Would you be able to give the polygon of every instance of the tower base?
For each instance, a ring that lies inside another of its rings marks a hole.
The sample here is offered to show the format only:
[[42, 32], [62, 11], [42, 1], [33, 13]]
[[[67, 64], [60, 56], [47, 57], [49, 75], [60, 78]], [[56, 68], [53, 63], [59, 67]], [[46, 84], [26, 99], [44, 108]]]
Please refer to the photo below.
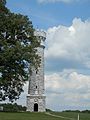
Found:
[[46, 111], [45, 106], [45, 99], [46, 97], [45, 96], [35, 95], [28, 95], [27, 98], [27, 111], [34, 112], [45, 112]]

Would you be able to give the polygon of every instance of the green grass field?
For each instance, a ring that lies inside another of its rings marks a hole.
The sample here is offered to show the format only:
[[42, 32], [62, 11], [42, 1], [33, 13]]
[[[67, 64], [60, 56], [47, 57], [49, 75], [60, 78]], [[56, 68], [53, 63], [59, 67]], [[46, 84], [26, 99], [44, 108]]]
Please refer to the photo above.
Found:
[[[68, 118], [64, 118], [57, 117], [48, 115], [49, 114], [41, 113], [26, 113], [28, 112], [24, 113], [26, 112], [22, 113], [10, 113], [0, 112], [0, 120], [69, 120], [71, 119], [67, 119], [70, 118], [74, 118], [72, 120], [77, 120], [77, 116], [78, 114], [77, 113], [69, 112], [70, 113], [66, 112], [60, 112], [62, 113], [58, 112], [56, 112], [50, 113], [57, 116], [69, 117]], [[90, 114], [82, 113], [80, 113], [80, 120], [90, 120]]]

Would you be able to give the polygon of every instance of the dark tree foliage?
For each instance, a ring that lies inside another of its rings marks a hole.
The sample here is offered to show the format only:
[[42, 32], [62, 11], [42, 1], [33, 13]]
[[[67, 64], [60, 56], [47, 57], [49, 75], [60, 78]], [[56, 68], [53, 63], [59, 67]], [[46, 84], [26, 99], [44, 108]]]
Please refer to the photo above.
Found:
[[7, 98], [11, 101], [18, 99], [21, 93], [22, 91], [23, 93], [23, 86], [26, 80], [28, 80], [28, 73], [30, 73], [30, 66], [35, 66], [36, 70], [37, 70], [40, 63], [40, 58], [36, 53], [36, 48], [40, 45], [40, 41], [38, 41], [34, 35], [34, 30], [32, 24], [31, 20], [30, 22], [27, 16], [24, 16], [20, 14], [15, 14], [10, 12], [5, 6], [6, 1], [4, 0], [0, 0], [0, 100], [6, 100]]
[[5, 104], [0, 104], [0, 109], [1, 107], [0, 111], [5, 112], [19, 112], [26, 111], [26, 107], [21, 105], [16, 104], [18, 103], [10, 104], [12, 103], [9, 103]]

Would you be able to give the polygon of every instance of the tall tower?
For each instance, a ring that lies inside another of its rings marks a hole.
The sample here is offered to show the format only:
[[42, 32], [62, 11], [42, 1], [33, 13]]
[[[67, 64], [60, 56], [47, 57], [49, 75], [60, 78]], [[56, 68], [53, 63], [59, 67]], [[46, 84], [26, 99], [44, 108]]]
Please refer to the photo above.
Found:
[[45, 92], [44, 85], [44, 51], [45, 45], [44, 47], [44, 42], [46, 38], [46, 33], [44, 31], [36, 30], [34, 33], [34, 34], [37, 38], [41, 40], [41, 44], [40, 47], [37, 48], [37, 53], [41, 58], [41, 63], [39, 68], [37, 72], [36, 73], [34, 66], [32, 69], [32, 75], [30, 77], [28, 90], [27, 103], [27, 111], [34, 112], [44, 112], [45, 110], [45, 99], [44, 90]]

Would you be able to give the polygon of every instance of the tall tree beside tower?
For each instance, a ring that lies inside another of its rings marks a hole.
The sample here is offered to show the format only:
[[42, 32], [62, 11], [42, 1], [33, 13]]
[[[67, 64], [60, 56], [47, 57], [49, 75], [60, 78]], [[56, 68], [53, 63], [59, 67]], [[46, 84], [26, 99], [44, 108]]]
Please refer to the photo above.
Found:
[[40, 58], [37, 54], [37, 50], [36, 48], [40, 46], [40, 42], [34, 35], [34, 29], [32, 23], [27, 16], [24, 16], [20, 14], [15, 14], [10, 12], [10, 10], [4, 5], [6, 5], [6, 1], [4, 0], [0, 0], [0, 98], [1, 102], [3, 100], [9, 99], [11, 101], [18, 99], [21, 93], [22, 91], [23, 93], [23, 86], [26, 80], [28, 80], [28, 73], [32, 72], [31, 71], [30, 66], [35, 66], [36, 71], [37, 70], [40, 64]]

